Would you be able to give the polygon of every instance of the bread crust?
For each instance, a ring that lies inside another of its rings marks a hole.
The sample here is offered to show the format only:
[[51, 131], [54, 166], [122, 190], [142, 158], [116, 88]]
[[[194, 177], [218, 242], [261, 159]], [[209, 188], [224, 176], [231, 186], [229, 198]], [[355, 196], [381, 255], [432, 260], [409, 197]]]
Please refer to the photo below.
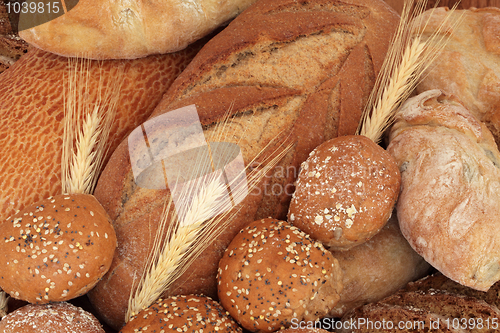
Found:
[[[76, 56], [99, 60], [108, 59], [132, 59], [144, 57], [149, 55], [170, 53], [182, 50], [195, 41], [207, 35], [221, 25], [233, 18], [256, 0], [229, 0], [225, 1], [211, 0], [193, 1], [171, 0], [148, 1], [144, 0], [136, 1], [107, 1], [79, 0], [76, 6], [65, 14], [53, 20], [33, 28], [20, 31], [20, 36], [30, 44], [49, 52], [64, 56]], [[29, 20], [31, 16], [20, 14], [20, 26], [24, 20]]]
[[[224, 140], [240, 146], [246, 165], [266, 147], [265, 155], [252, 166], [259, 168], [259, 163], [283, 142], [293, 144], [293, 148], [278, 164], [274, 170], [252, 194], [239, 206], [240, 210], [231, 224], [203, 253], [193, 265], [196, 269], [190, 270], [170, 289], [169, 293], [200, 293], [216, 297], [216, 280], [217, 264], [225, 248], [237, 232], [250, 222], [265, 217], [285, 218], [299, 166], [316, 146], [328, 139], [345, 134], [355, 134], [361, 111], [385, 55], [391, 34], [395, 29], [399, 16], [382, 1], [335, 1], [323, 0], [311, 1], [272, 0], [258, 2], [236, 18], [228, 27], [207, 43], [165, 95], [151, 117], [161, 115], [184, 106], [195, 104], [207, 140], [216, 137], [224, 127]], [[127, 142], [123, 142], [113, 154], [96, 189], [95, 194], [113, 219], [119, 242], [119, 250], [110, 272], [90, 295], [95, 305], [115, 327], [122, 324], [134, 273], [140, 275], [149, 247], [138, 249], [132, 244], [152, 244], [163, 202], [168, 199], [168, 192], [142, 189], [135, 185], [129, 161]], [[229, 120], [223, 121], [228, 112]]]
[[500, 155], [492, 136], [486, 127], [480, 122], [452, 96], [448, 96], [437, 90], [431, 90], [408, 100], [396, 116], [395, 124], [391, 132], [391, 141], [387, 150], [396, 160], [402, 173], [402, 190], [397, 205], [398, 217], [402, 233], [414, 249], [432, 265], [445, 275], [458, 283], [480, 290], [487, 291], [500, 277], [500, 241], [496, 233], [496, 225], [500, 211]]

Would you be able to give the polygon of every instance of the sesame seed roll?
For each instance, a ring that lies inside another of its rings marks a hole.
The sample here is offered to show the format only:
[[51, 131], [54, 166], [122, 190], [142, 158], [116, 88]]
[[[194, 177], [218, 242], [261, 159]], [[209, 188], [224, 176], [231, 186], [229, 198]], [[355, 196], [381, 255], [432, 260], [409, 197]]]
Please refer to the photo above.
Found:
[[115, 232], [104, 209], [92, 195], [82, 194], [54, 196], [27, 207], [0, 224], [0, 287], [12, 297], [32, 303], [46, 303], [56, 301], [66, 301], [84, 294], [93, 287], [109, 268], [117, 245]]
[[253, 332], [271, 332], [291, 325], [293, 320], [316, 320], [326, 315], [338, 302], [340, 298], [339, 294], [342, 288], [342, 274], [337, 261], [323, 246], [320, 242], [313, 241], [308, 235], [284, 221], [268, 218], [253, 222], [241, 231], [231, 242], [219, 264], [218, 275], [218, 294], [221, 304], [242, 327]]
[[145, 309], [135, 316], [121, 329], [120, 333], [160, 332], [167, 333], [172, 332], [201, 333], [206, 332], [241, 333], [242, 329], [238, 325], [221, 306], [220, 304], [209, 297], [196, 295], [183, 295], [181, 296], [174, 296], [164, 299], [159, 299], [156, 303]]

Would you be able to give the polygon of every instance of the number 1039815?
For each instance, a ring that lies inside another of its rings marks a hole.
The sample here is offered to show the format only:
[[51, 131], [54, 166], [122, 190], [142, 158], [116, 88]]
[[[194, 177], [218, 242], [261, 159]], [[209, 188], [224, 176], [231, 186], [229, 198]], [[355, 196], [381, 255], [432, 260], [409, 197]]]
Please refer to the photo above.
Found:
[[447, 318], [442, 320], [442, 322], [447, 329], [462, 329], [466, 330], [477, 329], [493, 329], [495, 330], [500, 328], [499, 318], [485, 318], [487, 319], [481, 318]]
[[22, 13], [27, 14], [25, 13], [37, 14], [35, 13], [42, 14], [56, 14], [62, 11], [61, 4], [58, 0], [53, 2], [25, 2], [21, 3], [17, 2], [9, 2], [5, 3], [8, 14], [12, 13], [17, 14]]

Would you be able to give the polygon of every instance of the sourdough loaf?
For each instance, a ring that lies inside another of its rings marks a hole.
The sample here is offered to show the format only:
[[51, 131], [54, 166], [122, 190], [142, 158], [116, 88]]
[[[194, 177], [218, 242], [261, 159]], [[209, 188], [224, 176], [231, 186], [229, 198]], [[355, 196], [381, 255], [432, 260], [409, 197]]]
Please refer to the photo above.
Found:
[[492, 136], [484, 124], [480, 122], [452, 96], [445, 95], [440, 90], [431, 90], [409, 99], [396, 115], [395, 122], [390, 134], [390, 143], [387, 150], [395, 158], [402, 173], [402, 189], [397, 205], [398, 217], [402, 233], [416, 251], [428, 262], [445, 275], [458, 283], [480, 290], [486, 291], [500, 279], [500, 240], [497, 233], [498, 216], [500, 216], [500, 154]]
[[105, 1], [79, 0], [76, 6], [65, 14], [45, 23], [29, 29], [23, 28], [24, 21], [28, 22], [34, 18], [32, 14], [21, 14], [19, 22], [20, 36], [30, 44], [49, 52], [65, 56], [82, 56], [92, 59], [133, 59], [155, 54], [161, 54], [179, 51], [195, 41], [205, 36], [227, 21], [233, 18], [256, 0], [229, 0], [223, 1], [213, 0], [191, 1], [178, 0], [134, 1]]
[[[500, 106], [500, 41], [499, 37], [500, 17], [500, 8], [489, 7], [480, 9], [474, 8], [456, 11], [451, 16], [451, 22], [461, 18], [461, 23], [453, 29], [449, 23], [442, 33], [451, 36], [435, 65], [424, 76], [422, 81], [417, 87], [417, 94], [432, 89], [440, 89], [456, 96], [473, 115], [486, 124], [495, 137], [496, 143], [500, 144], [500, 116], [497, 110]], [[423, 38], [427, 39], [439, 26], [447, 14], [447, 8], [440, 8], [433, 13], [429, 24], [425, 28]], [[432, 12], [428, 11], [423, 14], [429, 17]]]
[[[29, 53], [24, 56], [0, 76], [0, 112], [2, 116], [0, 122], [0, 162], [2, 166], [0, 174], [0, 218], [5, 219], [25, 206], [61, 192], [61, 164], [65, 90], [67, 91], [68, 59], [33, 48]], [[108, 156], [127, 133], [147, 118], [159, 101], [163, 93], [190, 60], [197, 49], [193, 48], [174, 54], [150, 57], [136, 60], [108, 61], [101, 62], [89, 61], [82, 67], [88, 66], [88, 88], [92, 92], [89, 97], [90, 103], [94, 102], [100, 87], [102, 95], [121, 81], [122, 85], [119, 94], [120, 102], [111, 131]], [[109, 109], [109, 105], [105, 101], [101, 106], [102, 113]]]
[[[196, 105], [206, 138], [216, 137], [222, 127], [225, 134], [221, 140], [238, 144], [247, 164], [274, 139], [293, 143], [293, 148], [277, 165], [273, 174], [265, 179], [267, 186], [259, 187], [240, 204], [241, 209], [233, 222], [196, 261], [192, 267], [168, 293], [202, 293], [215, 297], [217, 264], [225, 248], [236, 233], [248, 223], [264, 217], [285, 218], [299, 166], [313, 149], [324, 141], [339, 135], [354, 134], [364, 105], [384, 57], [392, 34], [398, 21], [398, 15], [383, 1], [344, 0], [340, 1], [320, 0], [311, 1], [263, 0], [250, 7], [205, 46], [171, 87], [152, 116], [158, 116], [184, 106]], [[98, 184], [95, 194], [113, 219], [118, 239], [118, 251], [110, 271], [91, 293], [94, 306], [116, 327], [122, 325], [134, 275], [140, 275], [149, 252], [163, 205], [168, 196], [168, 191], [142, 189], [135, 184], [128, 156], [128, 144], [125, 140], [113, 154]], [[229, 120], [222, 121], [229, 111]], [[258, 162], [251, 167], [259, 168]], [[223, 127], [215, 126], [225, 122]]]

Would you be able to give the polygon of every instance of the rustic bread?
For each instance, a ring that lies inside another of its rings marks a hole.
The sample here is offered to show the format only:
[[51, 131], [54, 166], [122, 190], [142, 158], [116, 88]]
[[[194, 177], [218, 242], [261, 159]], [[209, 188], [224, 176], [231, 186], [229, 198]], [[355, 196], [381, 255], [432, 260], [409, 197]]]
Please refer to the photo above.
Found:
[[322, 245], [297, 228], [284, 221], [268, 218], [252, 222], [239, 232], [230, 243], [219, 263], [218, 276], [218, 294], [221, 304], [242, 327], [253, 332], [272, 332], [282, 327], [289, 327], [296, 321], [315, 321], [324, 317], [339, 301], [342, 288], [342, 274], [337, 261]]
[[193, 333], [206, 332], [241, 333], [242, 329], [238, 325], [228, 314], [220, 304], [209, 297], [198, 295], [181, 295], [158, 300], [157, 302], [131, 318], [128, 322], [119, 332], [124, 333], [147, 332], [189, 332]]
[[98, 2], [91, 0], [79, 0], [76, 6], [65, 14], [45, 23], [29, 29], [23, 30], [23, 22], [32, 20], [32, 14], [21, 14], [19, 21], [20, 36], [30, 44], [49, 52], [65, 56], [81, 56], [92, 59], [133, 59], [155, 54], [162, 54], [182, 50], [192, 43], [208, 34], [227, 21], [233, 18], [256, 0], [233, 0], [223, 1], [207, 0], [192, 2], [188, 2], [180, 0], [138, 1], [118, 1]]
[[293, 194], [288, 213], [288, 220], [294, 225], [322, 243], [331, 250], [346, 250], [364, 243], [370, 239], [382, 229], [389, 219], [392, 213], [399, 193], [401, 180], [399, 171], [393, 158], [381, 147], [365, 136], [357, 135], [350, 135], [334, 138], [323, 143], [312, 151], [306, 161], [302, 163], [296, 184], [296, 189]]
[[395, 123], [390, 134], [390, 143], [387, 149], [397, 162], [402, 173], [402, 190], [397, 205], [398, 217], [402, 233], [416, 251], [427, 261], [442, 273], [458, 283], [480, 290], [486, 291], [500, 279], [500, 239], [496, 233], [496, 227], [500, 210], [500, 154], [489, 130], [454, 98], [444, 94], [438, 90], [430, 90], [408, 100], [396, 115]]
[[[197, 269], [189, 270], [169, 292], [174, 293], [202, 293], [215, 297], [217, 264], [225, 248], [239, 230], [252, 221], [269, 216], [284, 219], [300, 164], [317, 145], [338, 135], [353, 134], [357, 128], [360, 114], [385, 55], [391, 35], [398, 21], [398, 15], [381, 0], [364, 1], [358, 0], [331, 1], [327, 0], [304, 1], [278, 0], [257, 2], [235, 19], [228, 27], [206, 44], [164, 97], [152, 116], [157, 116], [184, 106], [195, 104], [207, 138], [216, 136], [226, 112], [230, 113], [224, 129], [226, 141], [238, 144], [247, 165], [274, 137], [279, 142], [287, 140], [295, 145], [275, 169], [275, 173], [265, 179], [268, 186], [259, 188], [242, 203], [238, 215], [226, 230], [199, 258], [193, 265]], [[94, 304], [115, 327], [122, 324], [134, 275], [140, 274], [151, 247], [143, 246], [139, 249], [130, 244], [152, 244], [157, 222], [169, 192], [136, 187], [129, 160], [127, 142], [124, 141], [112, 156], [98, 184], [95, 194], [111, 216], [118, 236], [119, 248], [111, 270], [90, 294]]]
[[[0, 76], [0, 112], [2, 116], [0, 122], [0, 163], [2, 167], [0, 174], [0, 218], [5, 219], [25, 206], [61, 192], [61, 165], [64, 105], [64, 90], [68, 88], [64, 81], [68, 76], [68, 59], [33, 48], [29, 53], [24, 56]], [[120, 102], [111, 131], [108, 157], [127, 133], [147, 118], [159, 101], [163, 93], [175, 78], [187, 64], [198, 49], [194, 47], [179, 53], [126, 61], [89, 61], [88, 89], [93, 92], [91, 96], [96, 97], [100, 85], [104, 92], [122, 79], [122, 87], [119, 93]], [[102, 112], [106, 111], [110, 105], [103, 103]]]
[[[453, 13], [451, 18], [452, 22], [461, 17], [462, 22], [453, 29], [449, 23], [443, 32], [451, 37], [434, 65], [424, 76], [422, 81], [415, 90], [419, 93], [432, 89], [440, 89], [459, 98], [464, 105], [473, 115], [486, 124], [495, 137], [496, 143], [500, 144], [500, 115], [497, 110], [500, 106], [500, 42], [499, 38], [500, 8], [491, 7], [478, 9], [460, 10]], [[425, 41], [439, 26], [447, 14], [447, 8], [439, 8], [433, 15], [432, 19], [425, 29], [423, 37]], [[431, 12], [427, 11], [424, 15], [430, 16]]]
[[105, 333], [105, 332], [98, 320], [90, 313], [67, 302], [60, 302], [41, 305], [28, 304], [20, 308], [9, 314], [0, 321], [0, 332], [3, 333], [91, 333]]
[[69, 195], [57, 195], [30, 205], [0, 224], [0, 235], [5, 241], [0, 243], [0, 264], [2, 268], [0, 275], [0, 287], [13, 297], [33, 303], [44, 303], [69, 300], [87, 293], [109, 269], [116, 246], [116, 236], [108, 216], [94, 196], [86, 194], [73, 194]]
[[361, 305], [377, 301], [394, 293], [405, 286], [409, 282], [421, 278], [430, 271], [430, 265], [419, 255], [413, 250], [401, 233], [395, 212], [385, 227], [369, 241], [364, 244], [355, 247], [347, 251], [332, 251], [333, 255], [338, 261], [343, 273], [343, 289], [340, 295], [340, 301], [330, 313], [329, 315], [337, 318], [341, 317], [347, 312]]

